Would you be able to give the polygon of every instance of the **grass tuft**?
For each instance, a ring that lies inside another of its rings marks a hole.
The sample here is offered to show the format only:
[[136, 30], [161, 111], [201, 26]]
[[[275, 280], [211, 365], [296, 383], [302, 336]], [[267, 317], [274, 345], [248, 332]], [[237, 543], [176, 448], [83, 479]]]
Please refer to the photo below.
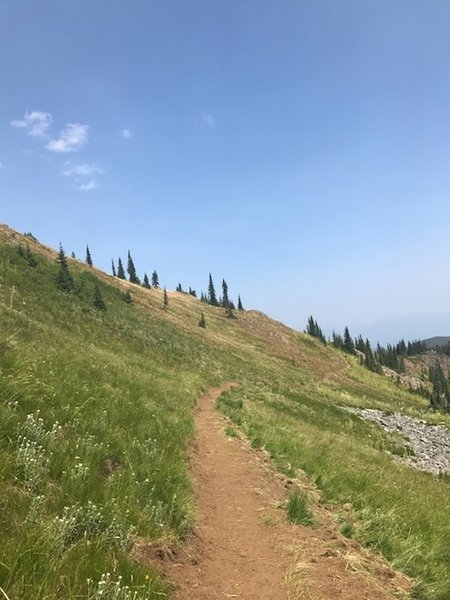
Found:
[[287, 512], [289, 521], [295, 524], [310, 526], [314, 525], [315, 521], [313, 513], [310, 507], [310, 502], [306, 494], [302, 493], [297, 489], [295, 489], [290, 492], [287, 504]]

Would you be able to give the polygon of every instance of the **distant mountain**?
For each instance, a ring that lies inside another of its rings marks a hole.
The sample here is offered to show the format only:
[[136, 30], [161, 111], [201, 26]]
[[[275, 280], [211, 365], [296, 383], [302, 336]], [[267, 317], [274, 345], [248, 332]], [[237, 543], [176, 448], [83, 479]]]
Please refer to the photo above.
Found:
[[450, 336], [435, 336], [437, 337], [433, 337], [423, 340], [423, 341], [427, 346], [429, 349], [434, 348], [439, 346], [443, 346], [449, 343], [450, 341]]

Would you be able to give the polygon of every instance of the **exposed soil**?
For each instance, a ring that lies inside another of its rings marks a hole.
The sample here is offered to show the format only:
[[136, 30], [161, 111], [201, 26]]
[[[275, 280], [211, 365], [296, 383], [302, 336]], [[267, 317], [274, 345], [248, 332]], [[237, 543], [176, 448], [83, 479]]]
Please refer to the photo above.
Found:
[[[318, 496], [307, 482], [288, 480], [275, 471], [265, 452], [253, 450], [245, 439], [226, 437], [225, 430], [228, 421], [217, 413], [213, 405], [220, 393], [229, 388], [229, 384], [211, 390], [199, 400], [197, 414], [197, 437], [192, 453], [192, 473], [197, 495], [198, 527], [195, 536], [187, 547], [165, 552], [161, 549], [157, 554], [166, 573], [175, 583], [174, 599], [179, 600], [218, 600], [234, 598], [241, 600], [333, 600], [337, 599], [360, 600], [384, 600], [408, 596], [410, 583], [406, 577], [395, 572], [379, 558], [370, 554], [353, 541], [344, 538], [337, 532], [331, 507], [317, 503], [315, 510], [317, 525], [313, 527], [294, 525], [287, 521], [284, 507], [289, 487], [294, 484]], [[140, 546], [140, 558], [155, 559], [155, 552]]]

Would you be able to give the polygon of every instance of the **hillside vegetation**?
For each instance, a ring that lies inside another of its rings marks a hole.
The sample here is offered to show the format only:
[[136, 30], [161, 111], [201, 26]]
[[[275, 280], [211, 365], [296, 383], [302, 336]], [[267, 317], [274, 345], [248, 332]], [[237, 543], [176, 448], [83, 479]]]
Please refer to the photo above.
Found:
[[[396, 410], [450, 426], [450, 417], [429, 412], [426, 399], [408, 393], [389, 379], [360, 367], [357, 359], [272, 320], [257, 311], [241, 311], [235, 320], [227, 318], [223, 309], [211, 307], [184, 293], [168, 292], [168, 309], [163, 311], [163, 291], [147, 289], [107, 275], [76, 260], [67, 259], [77, 292], [66, 293], [55, 286], [58, 269], [55, 252], [1, 225], [0, 246], [0, 588], [9, 600], [52, 600], [79, 599], [151, 600], [170, 596], [170, 585], [137, 559], [137, 543], [184, 538], [195, 526], [195, 510], [188, 466], [188, 447], [193, 435], [193, 411], [198, 396], [210, 386], [233, 380], [238, 386], [221, 397], [219, 406], [248, 437], [253, 445], [266, 448], [281, 471], [294, 478], [303, 469], [322, 492], [322, 500], [335, 505], [342, 531], [381, 552], [394, 566], [416, 578], [415, 597], [442, 600], [450, 597], [450, 482], [396, 463], [386, 451], [404, 453], [402, 441], [339, 407], [354, 406]], [[107, 309], [95, 308], [96, 286]], [[131, 292], [132, 304], [123, 300], [125, 291]], [[203, 311], [206, 328], [197, 326]]]

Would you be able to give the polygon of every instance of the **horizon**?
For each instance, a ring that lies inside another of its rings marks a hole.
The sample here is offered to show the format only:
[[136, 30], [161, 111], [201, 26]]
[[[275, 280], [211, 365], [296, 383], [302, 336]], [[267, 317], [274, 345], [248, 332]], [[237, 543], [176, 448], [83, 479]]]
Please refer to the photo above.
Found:
[[6, 84], [1, 102], [0, 143], [0, 220], [19, 231], [33, 233], [40, 242], [57, 249], [59, 243], [83, 260], [87, 243], [97, 266], [110, 274], [110, 263], [130, 250], [140, 277], [156, 268], [162, 285], [206, 291], [210, 271], [217, 289], [224, 277], [235, 300], [239, 292], [244, 304], [302, 331], [311, 314], [326, 333], [348, 329], [381, 344], [446, 335], [450, 330], [448, 265], [449, 261], [450, 174], [448, 169], [450, 84], [446, 76], [450, 66], [450, 5], [395, 2], [362, 3], [352, 0], [340, 6], [330, 0], [315, 2], [258, 3], [180, 2], [131, 2], [126, 5], [97, 0], [88, 4], [67, 0], [64, 5], [48, 0], [41, 3], [5, 1], [0, 8], [0, 64]]

